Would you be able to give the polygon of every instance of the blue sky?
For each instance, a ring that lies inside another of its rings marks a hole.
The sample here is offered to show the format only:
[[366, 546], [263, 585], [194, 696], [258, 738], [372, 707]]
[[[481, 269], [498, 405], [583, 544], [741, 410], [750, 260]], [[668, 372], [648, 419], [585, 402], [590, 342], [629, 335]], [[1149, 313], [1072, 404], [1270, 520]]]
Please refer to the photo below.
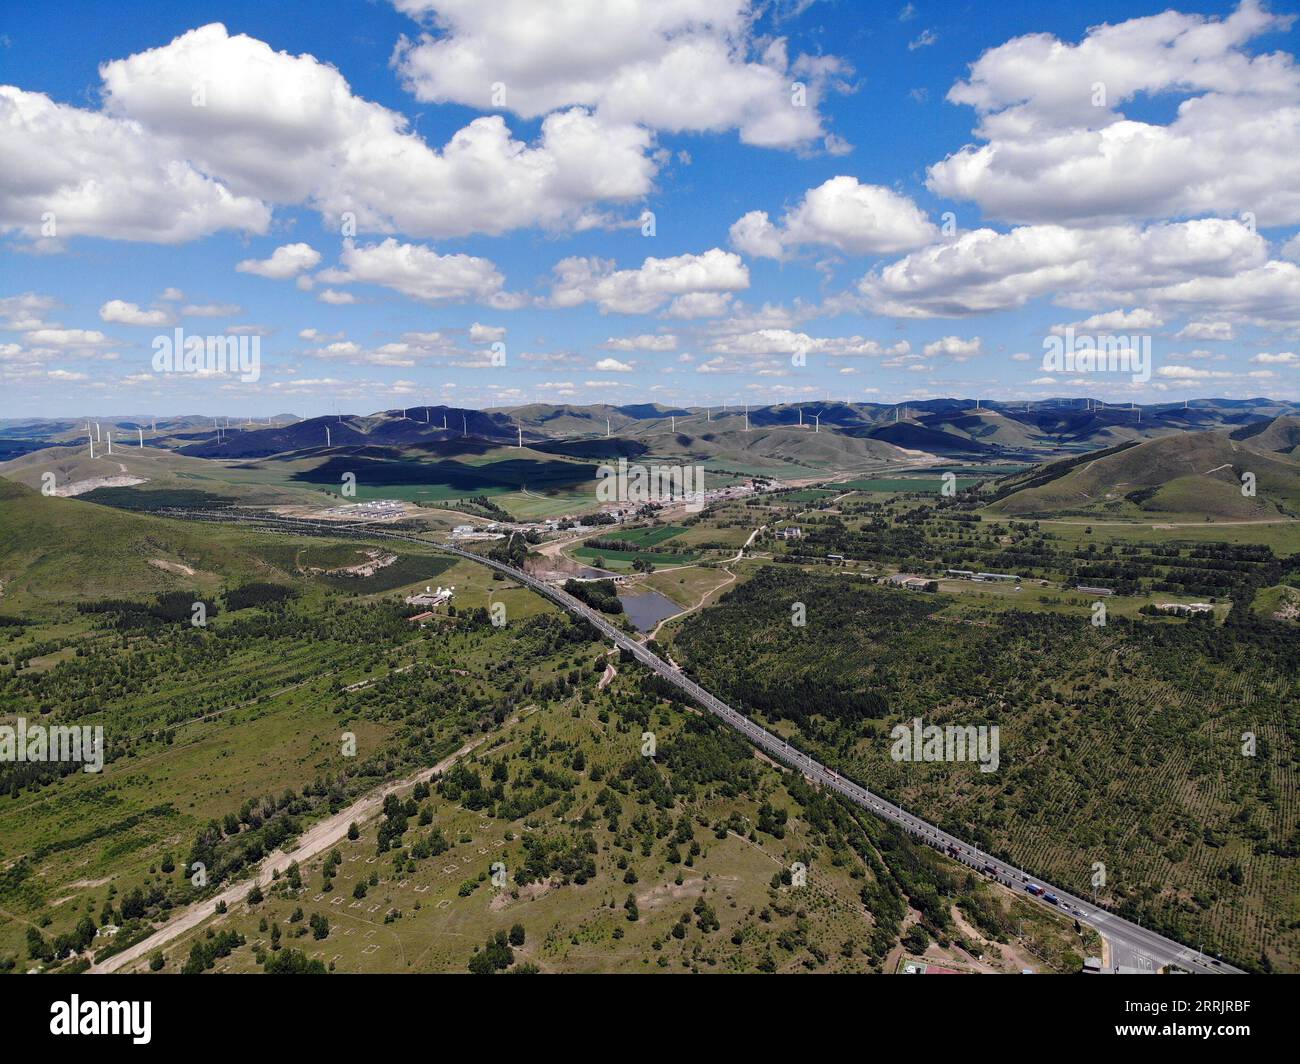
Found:
[[[0, 313], [0, 417], [138, 413], [320, 414], [444, 402], [478, 407], [533, 402], [758, 403], [836, 398], [884, 402], [948, 395], [1027, 399], [1074, 394], [1148, 403], [1211, 395], [1300, 397], [1300, 70], [1290, 9], [1260, 4], [991, 5], [677, 0], [640, 4], [376, 0], [312, 4], [45, 4], [0, 15]], [[261, 357], [255, 382], [229, 373], [160, 373], [153, 346], [179, 326], [188, 336], [256, 336]], [[1147, 374], [1045, 369], [1043, 343], [1066, 328], [1152, 352]]]

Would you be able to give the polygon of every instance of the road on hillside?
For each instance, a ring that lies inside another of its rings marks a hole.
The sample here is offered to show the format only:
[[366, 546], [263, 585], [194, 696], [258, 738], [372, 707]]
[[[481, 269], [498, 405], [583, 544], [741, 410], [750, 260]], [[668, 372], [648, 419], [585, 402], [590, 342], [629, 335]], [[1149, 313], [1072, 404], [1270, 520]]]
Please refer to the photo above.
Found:
[[[189, 905], [165, 925], [143, 940], [91, 966], [89, 974], [105, 974], [115, 972], [174, 941], [178, 937], [197, 927], [214, 914], [216, 905], [223, 901], [230, 906], [244, 899], [255, 884], [267, 888], [295, 862], [300, 865], [342, 841], [353, 822], [360, 823], [381, 810], [387, 797], [440, 775], [490, 737], [485, 735], [475, 738], [431, 768], [422, 769], [412, 775], [388, 784], [359, 798], [344, 810], [312, 826], [298, 838], [292, 851], [276, 850], [261, 861], [254, 876], [236, 883], [215, 896]], [[504, 722], [508, 725], [514, 723], [535, 707], [530, 707]]]
[[230, 517], [214, 512], [172, 511], [173, 517], [264, 526], [271, 529], [338, 536], [344, 534], [412, 542], [492, 568], [530, 588], [589, 623], [613, 643], [749, 739], [756, 746], [794, 768], [813, 781], [844, 796], [854, 804], [910, 832], [914, 836], [1018, 892], [1032, 884], [1057, 897], [1056, 906], [1026, 892], [1022, 895], [1094, 927], [1110, 943], [1116, 964], [1152, 972], [1171, 963], [1190, 972], [1210, 974], [1244, 974], [1240, 969], [1212, 958], [1091, 903], [980, 850], [843, 777], [726, 704], [587, 605], [566, 592], [512, 566], [464, 549], [406, 534], [374, 530], [361, 526], [332, 526], [280, 518]]

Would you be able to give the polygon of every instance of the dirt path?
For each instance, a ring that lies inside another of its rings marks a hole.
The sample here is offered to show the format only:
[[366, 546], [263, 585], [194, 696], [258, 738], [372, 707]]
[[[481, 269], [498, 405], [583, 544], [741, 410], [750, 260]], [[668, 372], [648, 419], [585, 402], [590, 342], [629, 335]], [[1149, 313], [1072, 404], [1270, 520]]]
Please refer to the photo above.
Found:
[[293, 861], [302, 863], [328, 849], [346, 837], [349, 826], [354, 821], [359, 823], [380, 811], [387, 796], [426, 781], [452, 767], [458, 760], [536, 709], [531, 705], [505, 722], [502, 728], [469, 742], [434, 766], [388, 784], [360, 798], [345, 810], [315, 825], [302, 835], [293, 851], [276, 850], [259, 863], [256, 876], [235, 884], [219, 894], [186, 907], [169, 923], [142, 941], [89, 968], [91, 974], [104, 974], [117, 971], [197, 927], [212, 915], [218, 902], [224, 901], [229, 907], [244, 899], [255, 883], [264, 887], [273, 883], [273, 872], [283, 873]]
[[704, 593], [696, 604], [683, 611], [661, 620], [646, 638], [646, 642], [655, 640], [658, 636], [660, 629], [666, 624], [696, 611], [703, 607], [711, 597], [736, 580], [736, 574], [724, 567], [722, 571], [728, 573], [728, 578]]

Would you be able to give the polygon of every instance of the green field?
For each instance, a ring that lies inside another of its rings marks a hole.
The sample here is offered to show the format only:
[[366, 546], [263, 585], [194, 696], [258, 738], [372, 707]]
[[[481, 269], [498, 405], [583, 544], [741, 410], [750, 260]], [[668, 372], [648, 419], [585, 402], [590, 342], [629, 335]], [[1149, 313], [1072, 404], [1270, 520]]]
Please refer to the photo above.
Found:
[[[943, 486], [943, 478], [928, 478], [880, 477], [878, 478], [865, 478], [843, 482], [840, 486], [845, 490], [853, 490], [870, 493], [901, 493], [912, 492], [939, 493]], [[956, 487], [959, 492], [978, 482], [981, 478], [956, 476]]]
[[604, 559], [607, 567], [616, 570], [629, 569], [634, 561], [650, 562], [658, 568], [671, 566], [692, 564], [700, 560], [701, 555], [697, 553], [657, 553], [646, 551], [630, 551], [606, 550], [583, 546], [572, 551], [573, 556], [592, 563], [598, 558]]
[[682, 526], [670, 525], [655, 525], [642, 528], [620, 528], [617, 532], [609, 533], [606, 538], [616, 539], [620, 541], [633, 543], [643, 547], [649, 547], [656, 546], [683, 533], [687, 530]]

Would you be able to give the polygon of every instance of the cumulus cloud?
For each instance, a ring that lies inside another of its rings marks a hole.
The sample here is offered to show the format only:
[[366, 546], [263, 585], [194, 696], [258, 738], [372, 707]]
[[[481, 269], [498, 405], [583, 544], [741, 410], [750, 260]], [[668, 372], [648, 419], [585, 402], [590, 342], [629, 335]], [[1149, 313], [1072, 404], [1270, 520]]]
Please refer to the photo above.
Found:
[[729, 292], [693, 292], [676, 297], [664, 312], [663, 317], [685, 320], [693, 320], [721, 316], [730, 310], [734, 294]]
[[734, 223], [729, 233], [732, 245], [751, 257], [785, 258], [788, 250], [799, 245], [827, 246], [852, 255], [890, 254], [917, 248], [938, 238], [938, 230], [910, 199], [881, 186], [863, 184], [851, 176], [837, 176], [806, 192], [800, 203], [785, 213], [779, 225], [773, 224], [765, 211], [751, 211]]
[[139, 326], [164, 326], [172, 323], [174, 319], [169, 311], [160, 309], [150, 311], [144, 310], [134, 303], [114, 299], [103, 304], [99, 310], [99, 317], [103, 322]]
[[1151, 310], [1139, 307], [1127, 312], [1121, 309], [1096, 314], [1082, 320], [1063, 325], [1054, 325], [1050, 330], [1053, 335], [1063, 336], [1067, 329], [1077, 332], [1110, 332], [1130, 330], [1147, 330], [1161, 327], [1164, 323], [1163, 319]]
[[349, 305], [357, 303], [356, 296], [349, 292], [327, 288], [319, 292], [317, 296], [318, 301], [331, 305]]
[[[434, 32], [400, 42], [392, 59], [406, 88], [421, 101], [459, 103], [482, 110], [504, 109], [529, 119], [575, 105], [593, 109], [600, 122], [678, 132], [719, 132], [735, 129], [744, 143], [771, 148], [805, 148], [820, 141], [831, 150], [842, 150], [842, 142], [828, 138], [819, 105], [827, 90], [841, 88], [849, 67], [836, 57], [801, 55], [790, 61], [784, 38], [759, 38], [752, 27], [755, 13], [749, 0], [688, 0], [610, 4], [605, 0], [570, 0], [562, 4], [522, 0], [500, 0], [488, 6], [476, 0], [394, 0], [400, 10], [431, 23]], [[791, 85], [804, 85], [803, 106], [793, 106]]]
[[54, 297], [34, 292], [29, 292], [16, 295], [0, 297], [0, 328], [12, 330], [26, 330], [36, 328], [43, 324], [47, 312], [58, 306], [58, 302]]
[[[649, 155], [651, 134], [633, 126], [604, 122], [579, 107], [547, 116], [533, 147], [514, 140], [500, 115], [481, 117], [455, 133], [440, 151], [410, 131], [403, 115], [356, 96], [340, 72], [308, 55], [290, 56], [246, 35], [230, 36], [223, 25], [213, 24], [186, 33], [168, 45], [102, 66], [107, 109], [138, 120], [181, 146], [188, 157], [240, 190], [279, 202], [306, 202], [337, 224], [347, 214], [363, 229], [431, 237], [503, 232], [526, 226], [580, 225], [597, 201], [627, 201], [647, 193], [657, 166]], [[207, 87], [204, 107], [191, 107], [189, 97], [196, 81]]]
[[982, 342], [980, 337], [974, 337], [968, 340], [951, 335], [927, 344], [923, 348], [923, 357], [930, 358], [942, 356], [950, 358], [957, 362], [963, 362], [982, 354]]
[[1231, 341], [1234, 337], [1234, 329], [1231, 322], [1223, 321], [1194, 321], [1189, 323], [1175, 334], [1175, 339], [1222, 341]]
[[598, 371], [605, 372], [612, 372], [629, 373], [634, 371], [635, 364], [624, 362], [611, 357], [607, 357], [596, 362], [593, 368]]
[[[1077, 45], [1041, 33], [1018, 37], [984, 53], [947, 95], [950, 102], [972, 106], [980, 119], [975, 134], [986, 143], [967, 146], [929, 168], [928, 186], [939, 195], [976, 201], [987, 215], [1012, 222], [1093, 224], [1160, 217], [1249, 212], [1262, 226], [1300, 222], [1300, 69], [1284, 51], [1251, 56], [1245, 46], [1260, 35], [1289, 29], [1293, 16], [1272, 14], [1257, 0], [1243, 0], [1232, 14], [1219, 18], [1170, 12], [1092, 27]], [[1119, 107], [1157, 94], [1182, 101], [1168, 125], [1128, 118]]]
[[633, 351], [660, 352], [668, 352], [676, 350], [678, 345], [678, 337], [672, 334], [642, 334], [637, 336], [625, 337], [610, 337], [600, 346], [607, 350], [628, 352]]
[[0, 170], [0, 231], [17, 232], [33, 240], [84, 235], [168, 244], [193, 240], [227, 228], [263, 234], [270, 223], [270, 210], [257, 197], [233, 192], [221, 180], [197, 169], [136, 123], [54, 102], [47, 95], [0, 85], [0, 152], [6, 163]]
[[1286, 313], [1283, 303], [1293, 282], [1286, 267], [1300, 276], [1300, 268], [1267, 260], [1268, 243], [1240, 221], [1202, 219], [1188, 222], [1081, 229], [1052, 225], [1018, 227], [1004, 234], [988, 228], [963, 232], [954, 242], [928, 246], [865, 276], [858, 286], [866, 306], [876, 313], [898, 317], [956, 317], [1021, 307], [1037, 297], [1053, 293], [1065, 305], [1136, 303], [1165, 312], [1235, 301], [1244, 313], [1250, 309]]
[[745, 289], [749, 284], [749, 272], [738, 255], [713, 248], [701, 254], [685, 254], [669, 258], [646, 258], [639, 269], [618, 270], [612, 261], [577, 257], [565, 259], [555, 265], [550, 304], [556, 307], [571, 307], [594, 301], [603, 312], [636, 314], [653, 312], [671, 298], [704, 293], [718, 294]]
[[240, 261], [235, 268], [238, 272], [245, 272], [271, 279], [282, 280], [294, 277], [306, 270], [314, 268], [321, 260], [321, 254], [306, 243], [300, 242], [281, 246], [275, 249], [270, 257], [264, 260], [248, 259]]
[[890, 346], [856, 335], [848, 337], [813, 337], [807, 333], [784, 328], [760, 328], [747, 331], [739, 331], [717, 337], [709, 346], [709, 352], [731, 355], [768, 355], [817, 354], [842, 357], [855, 356], [861, 357], [902, 356], [910, 353], [910, 346], [906, 340]]
[[464, 254], [441, 255], [427, 246], [399, 242], [391, 237], [378, 244], [359, 246], [348, 240], [340, 256], [340, 266], [322, 272], [318, 277], [329, 285], [358, 282], [380, 285], [425, 303], [478, 302], [504, 309], [519, 305], [518, 298], [503, 292], [504, 277], [490, 260]]
[[161, 47], [101, 64], [104, 110], [92, 111], [54, 103], [45, 95], [0, 86], [0, 147], [7, 161], [0, 179], [0, 227], [43, 239], [43, 216], [51, 212], [60, 237], [83, 234], [169, 243], [191, 240], [228, 227], [261, 234], [268, 230], [272, 203], [315, 207], [333, 225], [354, 221], [358, 231], [403, 232], [420, 238], [500, 233], [523, 227], [582, 228], [608, 221], [599, 204], [636, 201], [650, 190], [657, 168], [651, 132], [631, 123], [609, 121], [579, 107], [549, 114], [532, 145], [515, 140], [500, 115], [480, 117], [455, 133], [441, 150], [426, 143], [399, 113], [357, 96], [337, 70], [309, 55], [293, 56], [216, 23], [189, 31]]

